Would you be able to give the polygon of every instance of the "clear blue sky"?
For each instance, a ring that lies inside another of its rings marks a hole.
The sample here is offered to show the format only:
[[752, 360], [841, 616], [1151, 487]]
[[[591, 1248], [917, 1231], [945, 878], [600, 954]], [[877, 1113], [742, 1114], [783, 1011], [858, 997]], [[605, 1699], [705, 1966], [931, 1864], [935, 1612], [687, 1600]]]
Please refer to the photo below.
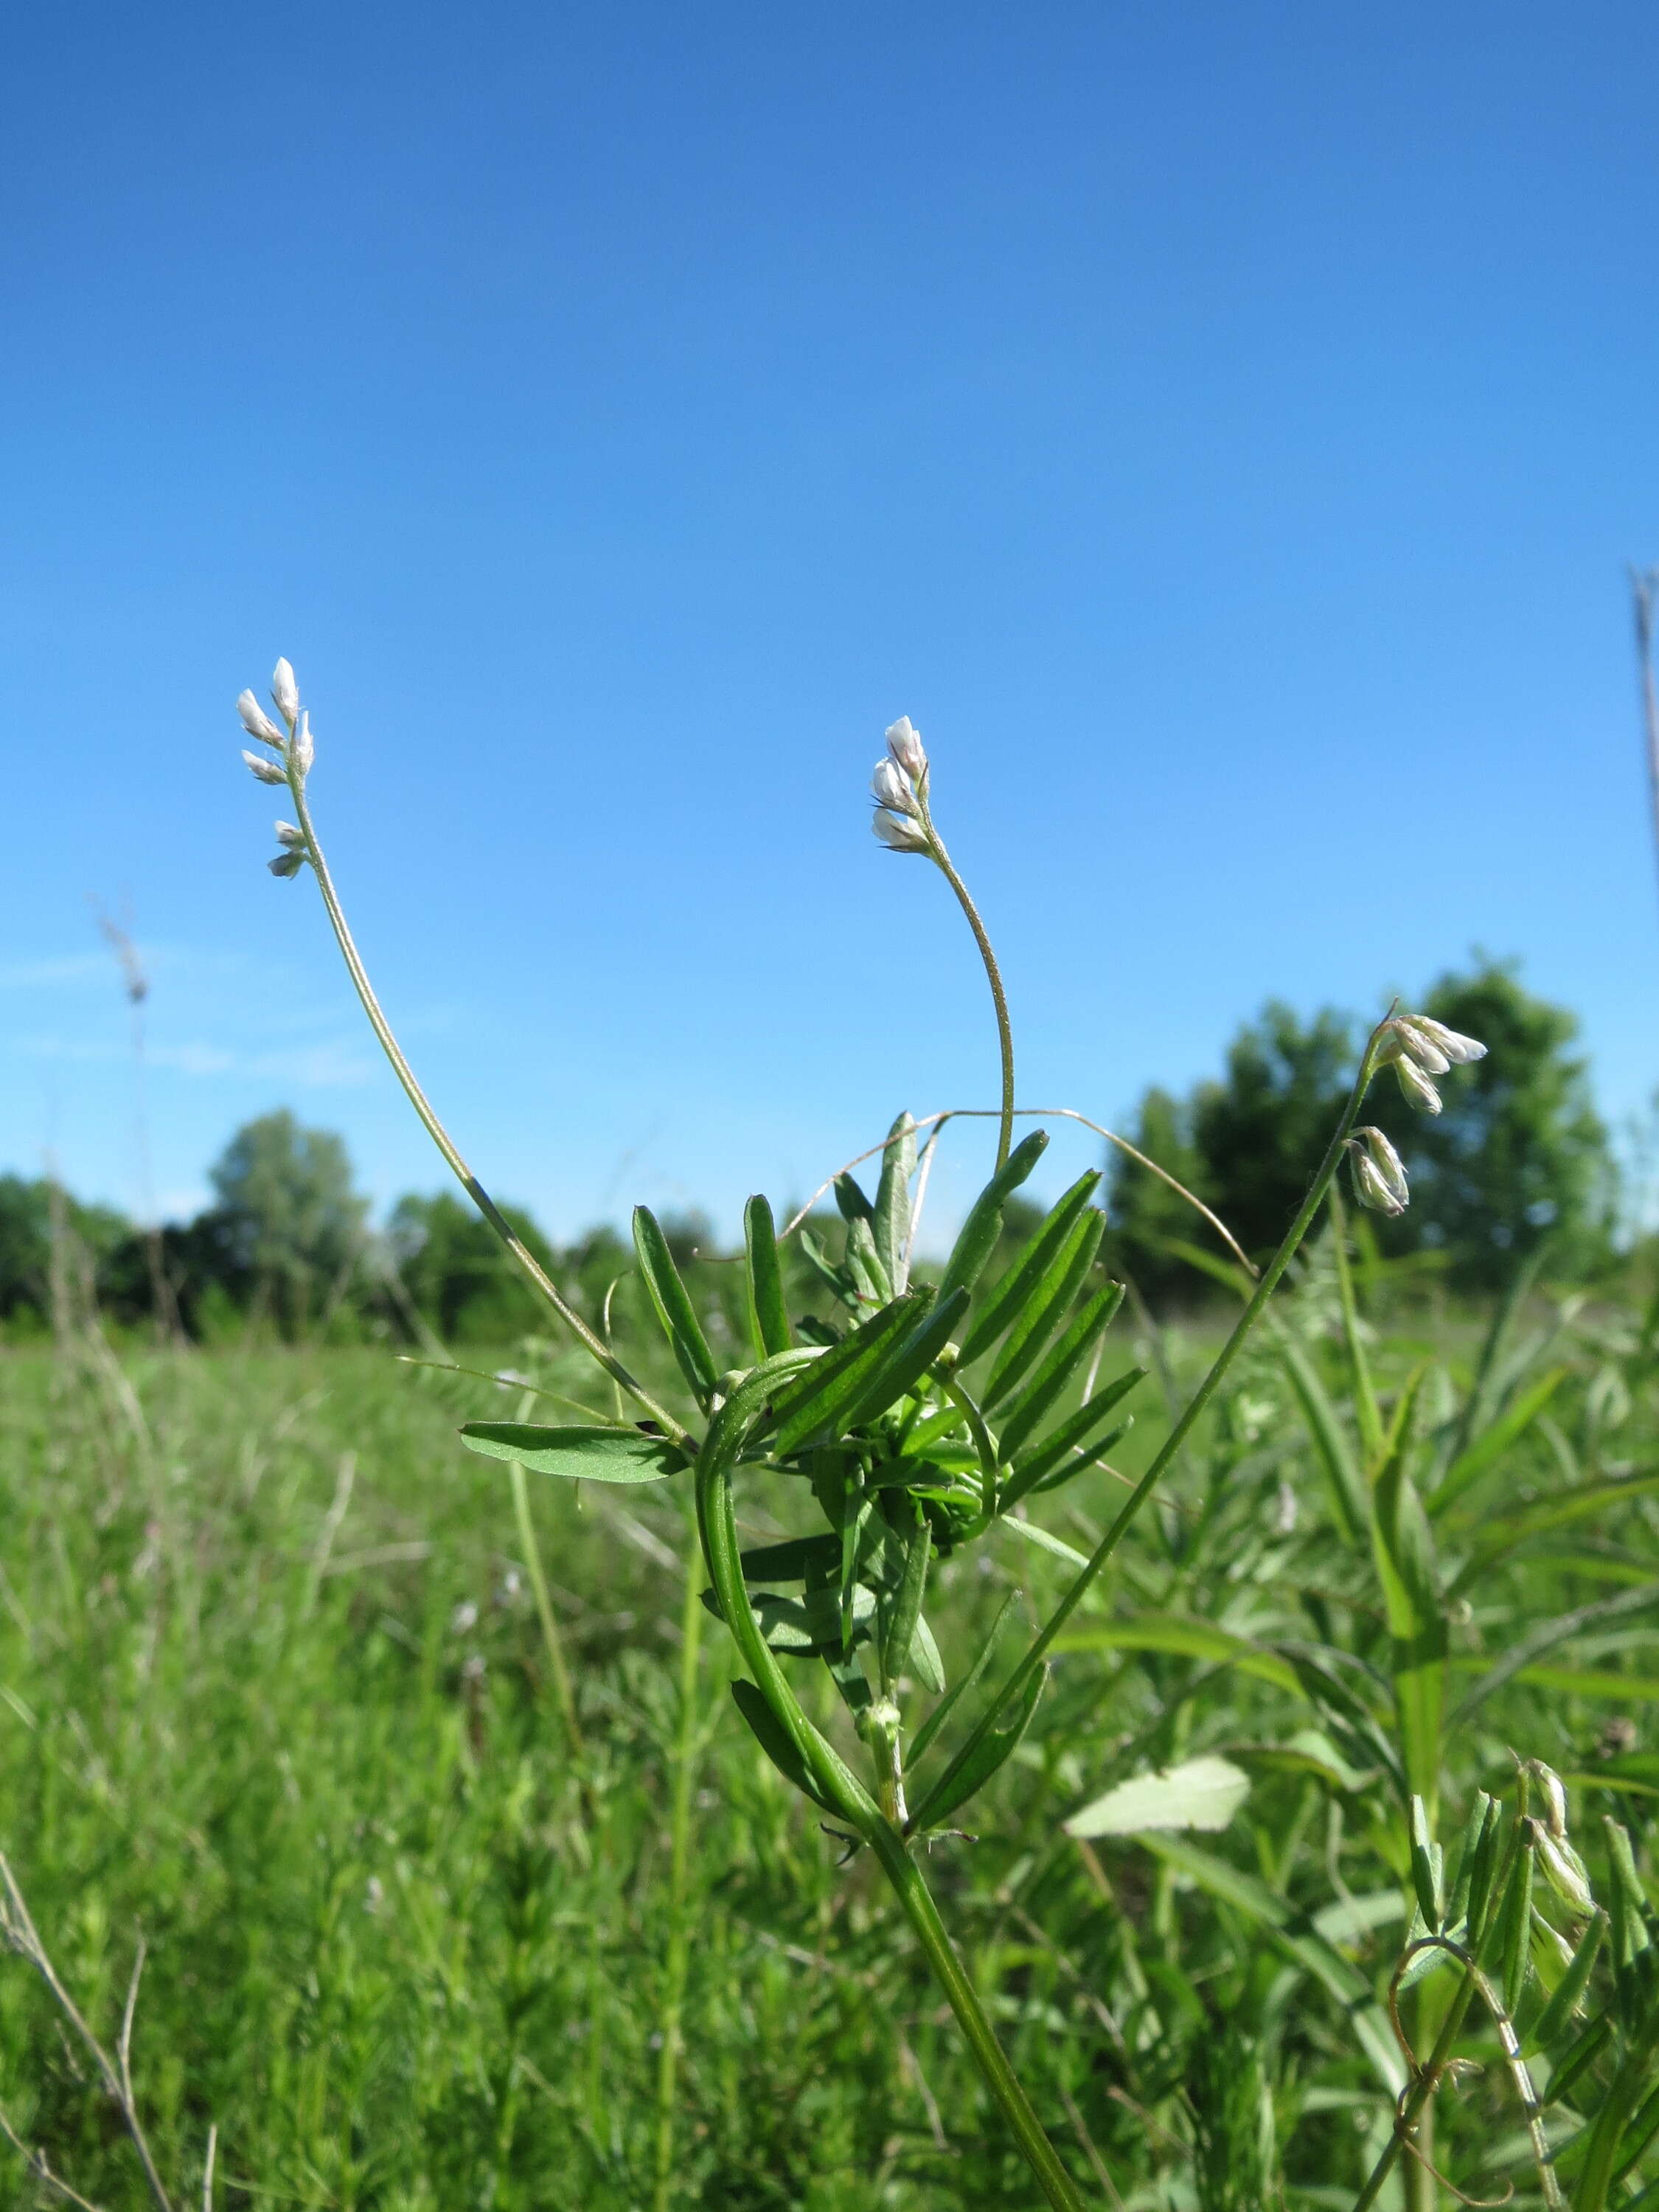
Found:
[[1122, 1117], [1148, 1080], [1190, 1081], [1267, 994], [1367, 1006], [1486, 945], [1581, 1012], [1605, 1109], [1633, 1112], [1659, 1083], [1659, 907], [1646, 824], [1623, 562], [1659, 559], [1659, 18], [1649, 5], [1315, 6], [198, 8], [17, 9], [0, 45], [9, 100], [0, 255], [8, 828], [0, 900], [0, 1163], [33, 1170], [49, 1147], [77, 1189], [137, 1202], [125, 1012], [87, 901], [127, 899], [151, 961], [156, 1183], [176, 1210], [236, 1122], [278, 1103], [343, 1132], [378, 1198], [441, 1177], [356, 1018], [312, 885], [266, 875], [272, 803], [240, 767], [233, 696], [289, 653], [315, 712], [318, 820], [371, 963], [428, 1085], [487, 1179], [565, 1232], [636, 1197], [733, 1214], [748, 1188], [800, 1192], [907, 1105], [990, 1101], [996, 1072], [981, 976], [937, 879], [870, 839], [864, 787], [886, 722], [908, 710], [931, 746], [939, 816], [1002, 945], [1023, 1050], [1022, 1096]]

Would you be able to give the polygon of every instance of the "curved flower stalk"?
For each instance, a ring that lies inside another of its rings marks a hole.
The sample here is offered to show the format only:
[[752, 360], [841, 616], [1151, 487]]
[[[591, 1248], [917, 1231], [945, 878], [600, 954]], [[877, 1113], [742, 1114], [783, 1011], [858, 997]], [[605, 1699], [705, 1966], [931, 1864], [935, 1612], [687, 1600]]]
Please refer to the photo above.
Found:
[[[873, 1198], [846, 1171], [834, 1183], [846, 1244], [835, 1260], [802, 1230], [800, 1249], [840, 1310], [830, 1322], [791, 1313], [771, 1207], [758, 1195], [745, 1208], [746, 1363], [722, 1372], [657, 1220], [642, 1206], [633, 1219], [637, 1269], [702, 1428], [702, 1439], [647, 1395], [519, 1244], [448, 1138], [404, 1061], [364, 972], [319, 846], [306, 792], [313, 749], [291, 668], [280, 662], [271, 691], [283, 730], [245, 693], [242, 722], [279, 764], [298, 818], [283, 836], [280, 873], [312, 866], [363, 1007], [416, 1111], [458, 1177], [538, 1289], [602, 1367], [651, 1417], [637, 1425], [471, 1422], [460, 1432], [469, 1449], [542, 1474], [631, 1485], [691, 1473], [699, 1545], [711, 1586], [703, 1601], [726, 1624], [748, 1673], [732, 1689], [740, 1716], [778, 1771], [881, 1866], [1046, 2201], [1057, 2212], [1083, 2212], [1079, 2189], [1012, 2069], [939, 1915], [920, 1856], [1006, 1764], [1033, 1719], [1053, 1646], [1197, 1425], [1318, 1214], [1344, 1155], [1352, 1151], [1361, 1188], [1403, 1206], [1404, 1171], [1379, 1132], [1355, 1129], [1366, 1091], [1381, 1065], [1455, 1060], [1446, 1036], [1391, 1015], [1369, 1038], [1353, 1089], [1297, 1217], [1200, 1387], [1048, 1619], [988, 1697], [977, 1698], [1012, 1603], [952, 1686], [925, 1611], [933, 1564], [988, 1537], [1037, 1540], [1018, 1505], [1045, 1496], [1102, 1462], [1133, 1418], [1120, 1410], [1145, 1374], [1132, 1365], [1097, 1383], [1103, 1344], [1124, 1290], [1100, 1275], [1099, 1170], [1079, 1176], [988, 1283], [1008, 1200], [1032, 1173], [1048, 1141], [1040, 1128], [1013, 1146], [1012, 1060], [1000, 981], [984, 930], [930, 822], [926, 753], [908, 721], [895, 724], [877, 781], [878, 834], [896, 850], [927, 853], [950, 878], [980, 941], [997, 1006], [1005, 1066], [998, 1168], [971, 1207], [935, 1285], [912, 1282], [918, 1125], [902, 1114], [889, 1133]], [[744, 1550], [735, 1517], [739, 1479], [817, 1510], [814, 1531]], [[800, 1666], [828, 1669], [851, 1741], [842, 1749], [807, 1715], [790, 1676]]]
[[1001, 1070], [1001, 1107], [996, 1169], [1005, 1166], [1012, 1149], [1015, 1091], [1015, 1073], [1012, 1030], [1006, 996], [994, 950], [976, 907], [953, 863], [933, 821], [930, 803], [931, 769], [919, 733], [907, 714], [886, 730], [887, 755], [877, 764], [871, 781], [877, 807], [871, 824], [878, 842], [892, 852], [921, 854], [932, 860], [945, 877], [969, 925], [984, 965], [992, 995], [997, 1026]]

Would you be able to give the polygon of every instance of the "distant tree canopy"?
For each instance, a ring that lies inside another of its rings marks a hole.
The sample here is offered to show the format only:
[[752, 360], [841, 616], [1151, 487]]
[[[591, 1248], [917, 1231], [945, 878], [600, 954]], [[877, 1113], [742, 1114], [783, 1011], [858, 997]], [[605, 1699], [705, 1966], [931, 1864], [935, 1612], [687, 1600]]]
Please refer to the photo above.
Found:
[[[1364, 1113], [1395, 1142], [1411, 1178], [1412, 1204], [1398, 1219], [1371, 1218], [1384, 1252], [1443, 1251], [1451, 1279], [1473, 1289], [1492, 1285], [1511, 1273], [1516, 1260], [1548, 1234], [1561, 1267], [1586, 1271], [1607, 1258], [1611, 1229], [1613, 1171], [1606, 1131], [1591, 1106], [1585, 1062], [1571, 1053], [1577, 1026], [1571, 1014], [1526, 992], [1509, 965], [1485, 961], [1468, 975], [1443, 976], [1418, 1008], [1488, 1045], [1487, 1057], [1440, 1083], [1445, 1109], [1437, 1119], [1413, 1113], [1386, 1071], [1373, 1086]], [[1346, 1100], [1366, 1029], [1357, 1018], [1327, 1008], [1306, 1022], [1277, 1000], [1236, 1036], [1222, 1078], [1202, 1082], [1183, 1100], [1159, 1089], [1145, 1094], [1132, 1136], [1136, 1146], [1213, 1207], [1255, 1258], [1274, 1249], [1305, 1193]], [[1110, 1250], [1150, 1297], [1181, 1295], [1200, 1281], [1170, 1247], [1182, 1241], [1214, 1246], [1197, 1216], [1171, 1189], [1122, 1155], [1115, 1155], [1109, 1182]]]
[[131, 1233], [123, 1217], [109, 1208], [80, 1204], [46, 1178], [30, 1180], [8, 1174], [0, 1176], [0, 1319], [12, 1321], [22, 1318], [44, 1325], [52, 1312], [55, 1248], [55, 1224], [69, 1231], [77, 1257], [94, 1274]]

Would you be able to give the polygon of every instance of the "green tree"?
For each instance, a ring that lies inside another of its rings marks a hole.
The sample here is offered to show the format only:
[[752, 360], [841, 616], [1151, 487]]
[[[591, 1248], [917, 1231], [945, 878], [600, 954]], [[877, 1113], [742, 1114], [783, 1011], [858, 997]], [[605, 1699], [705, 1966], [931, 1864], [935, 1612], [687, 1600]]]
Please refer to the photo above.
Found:
[[331, 1132], [305, 1129], [285, 1108], [250, 1121], [234, 1135], [210, 1175], [217, 1200], [216, 1243], [229, 1271], [250, 1276], [290, 1328], [300, 1329], [363, 1247], [366, 1202], [354, 1192], [350, 1161], [342, 1138]]
[[0, 1176], [0, 1319], [44, 1323], [50, 1315], [55, 1239], [62, 1235], [71, 1246], [60, 1255], [97, 1283], [108, 1260], [131, 1232], [126, 1219], [109, 1208], [81, 1204], [46, 1178], [28, 1179], [9, 1173]]
[[[494, 1231], [472, 1206], [446, 1190], [428, 1197], [411, 1194], [398, 1200], [387, 1221], [387, 1244], [405, 1288], [422, 1314], [446, 1342], [504, 1344], [544, 1322], [548, 1312], [504, 1250]], [[524, 1210], [508, 1206], [501, 1209], [513, 1228], [545, 1269], [556, 1272], [557, 1257], [533, 1218]]]

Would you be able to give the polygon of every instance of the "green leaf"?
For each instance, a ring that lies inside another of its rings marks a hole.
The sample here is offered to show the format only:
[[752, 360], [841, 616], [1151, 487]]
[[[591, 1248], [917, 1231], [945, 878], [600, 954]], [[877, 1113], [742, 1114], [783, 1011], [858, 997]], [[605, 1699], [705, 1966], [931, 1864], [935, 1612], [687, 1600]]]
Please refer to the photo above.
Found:
[[915, 1124], [908, 1112], [903, 1112], [893, 1122], [883, 1155], [872, 1224], [877, 1253], [895, 1292], [901, 1292], [908, 1286], [912, 1214], [909, 1185], [916, 1166]]
[[930, 1304], [930, 1293], [913, 1291], [896, 1299], [851, 1331], [841, 1342], [823, 1353], [799, 1381], [780, 1391], [773, 1403], [776, 1428], [775, 1448], [781, 1455], [792, 1453], [807, 1442], [833, 1443], [845, 1426], [841, 1417], [865, 1388], [890, 1347], [905, 1335]]
[[1049, 1141], [1045, 1132], [1035, 1131], [1014, 1148], [1004, 1167], [990, 1180], [973, 1204], [947, 1261], [939, 1293], [944, 1297], [957, 1288], [971, 1288], [994, 1251], [1002, 1226], [1002, 1210], [1007, 1198], [1031, 1173]]
[[1299, 1403], [1328, 1486], [1339, 1526], [1351, 1545], [1362, 1542], [1369, 1525], [1370, 1510], [1365, 1482], [1345, 1430], [1314, 1366], [1300, 1346], [1281, 1332], [1279, 1347], [1283, 1362]]
[[738, 1711], [767, 1759], [796, 1790], [833, 1814], [837, 1809], [816, 1785], [798, 1748], [756, 1685], [740, 1678], [731, 1684], [732, 1695]]
[[1005, 1414], [1000, 1431], [1000, 1445], [1005, 1459], [1012, 1458], [1048, 1415], [1115, 1314], [1124, 1295], [1124, 1285], [1113, 1282], [1091, 1296], [1043, 1358], [1026, 1389]]
[[980, 1395], [988, 1409], [1008, 1396], [1037, 1359], [1053, 1332], [1067, 1311], [1095, 1261], [1105, 1225], [1104, 1213], [1088, 1208], [1076, 1218], [1045, 1275], [1033, 1286], [1019, 1310], [1012, 1316], [1003, 1346]]
[[1143, 1650], [1201, 1660], [1217, 1665], [1235, 1667], [1243, 1673], [1295, 1693], [1299, 1687], [1297, 1673], [1286, 1661], [1211, 1623], [1182, 1617], [1139, 1614], [1131, 1620], [1065, 1632], [1054, 1640], [1056, 1653], [1090, 1650]]
[[[1122, 1430], [1120, 1426], [1109, 1439], [1097, 1433], [1125, 1396], [1143, 1379], [1147, 1370], [1135, 1366], [1115, 1378], [1081, 1406], [1032, 1453], [1016, 1462], [1000, 1495], [1000, 1506], [1004, 1511], [1026, 1494], [1046, 1485], [1054, 1475], [1081, 1472], [1105, 1451]], [[1068, 1465], [1075, 1451], [1082, 1455]]]
[[896, 1404], [933, 1364], [944, 1349], [969, 1302], [969, 1292], [960, 1288], [945, 1297], [897, 1342], [886, 1350], [864, 1381], [856, 1398], [840, 1419], [844, 1431], [866, 1425]]
[[824, 1533], [744, 1550], [741, 1554], [741, 1565], [745, 1579], [753, 1582], [788, 1582], [812, 1577], [820, 1578], [838, 1572], [841, 1558], [840, 1537], [832, 1533]]
[[790, 1350], [794, 1341], [786, 1304], [773, 1212], [764, 1195], [756, 1194], [749, 1199], [744, 1211], [745, 1273], [749, 1327], [758, 1358]]
[[798, 1242], [803, 1256], [824, 1285], [841, 1302], [850, 1307], [857, 1305], [859, 1292], [851, 1273], [847, 1268], [831, 1261], [819, 1238], [809, 1229], [803, 1227], [799, 1233]]
[[971, 1737], [949, 1765], [913, 1813], [907, 1831], [914, 1835], [936, 1827], [984, 1787], [1012, 1755], [1029, 1728], [1046, 1681], [1047, 1668], [1035, 1668], [1024, 1692], [1004, 1729], [992, 1729]]
[[[1486, 1699], [1514, 1678], [1544, 1684], [1547, 1676], [1559, 1679], [1566, 1670], [1539, 1670], [1531, 1664], [1540, 1655], [1582, 1633], [1610, 1622], [1659, 1609], [1659, 1587], [1652, 1585], [1621, 1592], [1613, 1597], [1595, 1601], [1537, 1625], [1496, 1661], [1463, 1697], [1451, 1717], [1454, 1727], [1464, 1723]], [[1580, 1679], [1587, 1685], [1595, 1680], [1623, 1681], [1621, 1676], [1597, 1677], [1586, 1674]], [[1633, 1680], [1628, 1685], [1631, 1696], [1644, 1694]], [[1587, 1686], [1583, 1694], [1599, 1694]], [[1650, 1685], [1645, 1694], [1656, 1693]]]
[[533, 1471], [579, 1480], [628, 1484], [655, 1482], [684, 1468], [684, 1456], [667, 1440], [630, 1429], [599, 1426], [468, 1422], [459, 1431], [467, 1449], [487, 1456], [517, 1462]]
[[1370, 1496], [1373, 1548], [1391, 1639], [1391, 1663], [1408, 1788], [1431, 1805], [1436, 1799], [1446, 1689], [1447, 1635], [1436, 1578], [1433, 1542], [1430, 1524], [1408, 1472], [1412, 1421], [1420, 1372], [1407, 1388], [1395, 1417], [1395, 1430]]
[[975, 1686], [988, 1666], [998, 1638], [1010, 1613], [1020, 1597], [1019, 1590], [1007, 1591], [968, 1671], [923, 1723], [912, 1741], [909, 1757], [913, 1765], [918, 1764], [957, 1706]]
[[[750, 1613], [771, 1650], [794, 1657], [815, 1657], [845, 1649], [840, 1592], [834, 1587], [822, 1584], [795, 1597], [769, 1590], [755, 1591], [750, 1601]], [[860, 1639], [873, 1620], [877, 1601], [874, 1593], [860, 1583], [851, 1590], [850, 1631], [845, 1643]], [[725, 1618], [716, 1593], [710, 1589], [703, 1594], [703, 1604], [717, 1618]]]
[[910, 1668], [927, 1690], [935, 1695], [941, 1695], [946, 1688], [946, 1677], [937, 1644], [925, 1615], [918, 1613], [908, 1657]]
[[905, 1669], [919, 1621], [931, 1550], [931, 1534], [926, 1514], [914, 1501], [907, 1501], [914, 1521], [908, 1531], [890, 1530], [890, 1541], [902, 1547], [902, 1567], [899, 1583], [889, 1606], [882, 1644], [881, 1669], [883, 1680], [890, 1683]]
[[1139, 1775], [1114, 1787], [1064, 1821], [1064, 1832], [1075, 1838], [1129, 1835], [1152, 1830], [1194, 1830], [1214, 1832], [1225, 1828], [1247, 1796], [1250, 1787], [1249, 1776], [1221, 1757], [1205, 1754], [1164, 1771]]
[[1571, 2030], [1608, 1925], [1607, 1916], [1599, 1909], [1592, 1916], [1581, 1937], [1565, 1973], [1525, 2040], [1526, 2053], [1549, 2052]]
[[683, 1374], [701, 1406], [706, 1409], [712, 1396], [719, 1371], [687, 1291], [659, 1224], [648, 1208], [638, 1206], [633, 1214], [634, 1241], [640, 1269], [658, 1318]]
[[1061, 1196], [985, 1297], [963, 1346], [963, 1363], [965, 1367], [987, 1351], [1006, 1327], [1025, 1310], [1028, 1300], [1042, 1296], [1071, 1231], [1101, 1180], [1099, 1170], [1091, 1170]]
[[1569, 1371], [1565, 1366], [1550, 1370], [1455, 1458], [1427, 1501], [1429, 1514], [1436, 1518], [1484, 1475], [1519, 1438], [1543, 1411]]
[[1327, 1990], [1347, 2016], [1353, 2035], [1390, 2097], [1397, 2096], [1406, 2082], [1405, 2068], [1389, 2024], [1363, 1976], [1319, 1933], [1310, 1918], [1263, 1881], [1181, 1837], [1149, 1831], [1137, 1838], [1138, 1844], [1265, 1929], [1276, 1943]]

